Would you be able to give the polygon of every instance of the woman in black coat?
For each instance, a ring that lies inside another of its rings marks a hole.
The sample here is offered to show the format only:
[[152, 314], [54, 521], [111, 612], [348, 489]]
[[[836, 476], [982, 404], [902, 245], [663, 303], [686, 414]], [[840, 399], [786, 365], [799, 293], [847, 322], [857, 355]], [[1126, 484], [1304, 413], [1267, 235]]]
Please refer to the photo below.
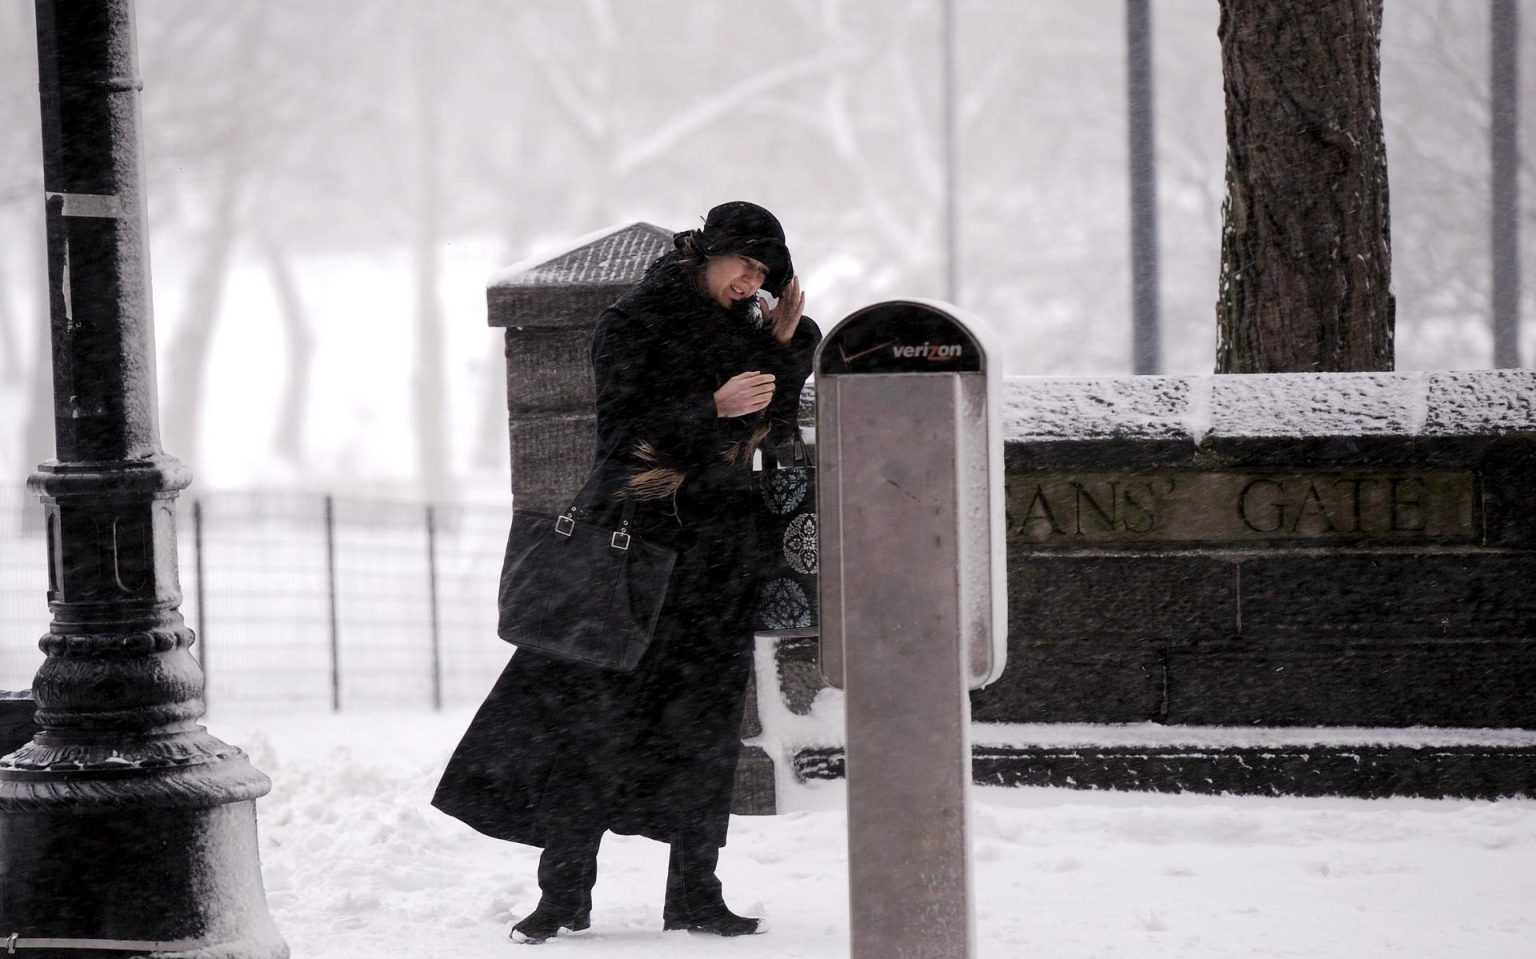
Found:
[[[635, 671], [621, 674], [517, 651], [456, 749], [432, 801], [438, 808], [490, 836], [543, 847], [539, 864], [540, 904], [513, 928], [512, 938], [535, 943], [588, 925], [599, 841], [605, 831], [642, 835], [671, 844], [663, 927], [727, 935], [755, 933], [760, 920], [734, 915], [725, 905], [715, 867], [727, 831], [752, 647], [751, 613], [756, 593], [756, 512], [750, 468], [755, 449], [792, 439], [799, 397], [820, 332], [801, 312], [803, 300], [779, 223], [767, 209], [736, 201], [711, 209], [703, 229], [676, 234], [675, 249], [654, 262], [638, 285], [603, 313], [592, 344], [597, 427], [594, 468], [580, 503], [598, 517], [616, 516], [626, 500], [636, 504], [633, 530], [639, 539], [676, 549], [678, 557], [652, 643]], [[759, 288], [777, 297], [772, 307], [758, 301]]]

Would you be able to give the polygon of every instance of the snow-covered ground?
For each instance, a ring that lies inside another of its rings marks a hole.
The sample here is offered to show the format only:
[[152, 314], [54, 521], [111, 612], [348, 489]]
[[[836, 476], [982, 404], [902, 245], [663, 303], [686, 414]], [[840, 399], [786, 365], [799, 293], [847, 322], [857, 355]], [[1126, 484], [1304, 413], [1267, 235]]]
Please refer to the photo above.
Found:
[[[1226, 959], [1253, 956], [1526, 959], [1536, 955], [1536, 801], [1381, 801], [1184, 796], [988, 788], [973, 792], [979, 957]], [[429, 808], [434, 781], [470, 713], [214, 714], [207, 723], [215, 734], [246, 749], [275, 785], [259, 806], [262, 858], [270, 906], [297, 959], [353, 959], [360, 956], [480, 957], [519, 954], [506, 931], [537, 899], [535, 850], [488, 839]], [[848, 955], [844, 792], [841, 782], [792, 787], [782, 798], [786, 815], [736, 818], [721, 867], [728, 900], [737, 911], [770, 917], [770, 932], [739, 941], [659, 931], [666, 848], [650, 841], [609, 835], [603, 844], [592, 931], [542, 946], [562, 954], [610, 957], [691, 956], [835, 957]]]

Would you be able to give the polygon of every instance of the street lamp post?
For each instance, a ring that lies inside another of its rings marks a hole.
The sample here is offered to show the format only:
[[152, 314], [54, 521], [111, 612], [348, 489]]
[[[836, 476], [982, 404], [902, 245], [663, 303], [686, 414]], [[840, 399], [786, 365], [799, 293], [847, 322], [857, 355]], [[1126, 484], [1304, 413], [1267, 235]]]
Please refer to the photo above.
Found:
[[95, 956], [171, 952], [181, 957], [279, 958], [289, 955], [264, 902], [256, 843], [255, 800], [271, 787], [240, 750], [216, 739], [196, 722], [203, 713], [203, 674], [188, 650], [195, 638], [179, 612], [174, 499], [190, 483], [190, 471], [159, 448], [143, 194], [139, 185], [138, 82], [131, 0], [36, 0], [42, 117], [57, 458], [41, 465], [30, 481], [46, 512], [51, 624], [40, 644], [46, 657], [34, 681], [39, 734], [0, 761], [0, 942], [18, 951]]
[[1136, 375], [1157, 374], [1161, 367], [1155, 143], [1154, 127], [1151, 12], [1148, 0], [1126, 0], [1128, 121], [1129, 134], [1132, 303], [1132, 368]]

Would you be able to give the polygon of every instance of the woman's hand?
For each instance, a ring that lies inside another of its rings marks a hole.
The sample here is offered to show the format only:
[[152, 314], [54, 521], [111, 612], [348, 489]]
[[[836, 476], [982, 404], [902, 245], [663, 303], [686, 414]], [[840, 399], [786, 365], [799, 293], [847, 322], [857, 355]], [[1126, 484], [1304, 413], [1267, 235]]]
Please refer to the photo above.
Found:
[[791, 280], [773, 307], [762, 306], [764, 317], [769, 322], [775, 340], [780, 344], [787, 344], [794, 336], [803, 310], [804, 298], [797, 275]]
[[757, 412], [767, 407], [773, 396], [775, 378], [772, 374], [751, 371], [741, 373], [730, 379], [713, 394], [718, 417], [733, 418]]

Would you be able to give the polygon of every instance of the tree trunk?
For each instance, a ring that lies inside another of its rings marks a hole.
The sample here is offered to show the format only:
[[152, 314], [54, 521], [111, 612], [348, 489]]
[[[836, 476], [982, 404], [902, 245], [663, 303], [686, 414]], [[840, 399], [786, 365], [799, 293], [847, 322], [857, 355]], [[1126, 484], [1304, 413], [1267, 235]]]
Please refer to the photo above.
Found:
[[0, 256], [0, 377], [8, 381], [14, 381], [22, 376], [24, 366], [21, 355], [21, 339], [17, 332], [18, 325], [16, 313], [12, 306], [9, 292], [11, 285], [7, 284], [5, 270], [6, 266], [4, 258]]
[[[473, 457], [474, 467], [485, 470], [504, 468], [508, 462], [508, 441], [509, 413], [504, 330], [495, 330], [496, 335], [489, 345], [490, 359], [487, 374], [482, 383]], [[509, 231], [503, 238], [500, 262], [511, 263], [519, 257], [522, 238], [514, 232]], [[509, 210], [501, 219], [502, 223], [512, 223], [512, 216]]]
[[1393, 366], [1394, 304], [1391, 288], [1387, 166], [1380, 111], [1380, 41], [1382, 0], [1291, 0], [1285, 3], [1219, 0], [1228, 147], [1219, 290], [1217, 373], [1390, 370]]
[[445, 388], [442, 309], [439, 297], [441, 228], [440, 207], [444, 201], [439, 182], [440, 175], [437, 152], [440, 148], [437, 83], [440, 61], [434, 14], [428, 11], [417, 29], [415, 48], [416, 178], [413, 256], [416, 287], [416, 326], [414, 394], [414, 418], [422, 491], [429, 502], [441, 502], [449, 497], [447, 397]]
[[223, 168], [190, 279], [188, 293], [181, 319], [166, 351], [167, 368], [162, 380], [164, 392], [177, 398], [164, 407], [162, 434], [166, 450], [195, 470], [201, 466], [200, 433], [208, 359], [224, 293], [225, 282], [239, 227], [240, 192], [245, 181], [237, 146], [232, 146], [223, 161]]
[[274, 428], [273, 445], [277, 452], [302, 471], [307, 467], [304, 455], [303, 432], [308, 407], [310, 370], [315, 338], [311, 331], [309, 320], [297, 282], [285, 253], [278, 242], [267, 236], [262, 245], [279, 308], [278, 313], [282, 326], [287, 349], [288, 363], [279, 401], [279, 410]]
[[[21, 441], [22, 465], [30, 470], [55, 456], [55, 444], [52, 337], [48, 324], [49, 295], [47, 254], [42, 223], [28, 216], [29, 234], [35, 238], [29, 246], [36, 264], [29, 272], [28, 282], [32, 289], [30, 312], [39, 319], [33, 339], [28, 393], [29, 397]], [[28, 512], [40, 519], [42, 515], [41, 509]], [[36, 204], [40, 214], [42, 204]]]

